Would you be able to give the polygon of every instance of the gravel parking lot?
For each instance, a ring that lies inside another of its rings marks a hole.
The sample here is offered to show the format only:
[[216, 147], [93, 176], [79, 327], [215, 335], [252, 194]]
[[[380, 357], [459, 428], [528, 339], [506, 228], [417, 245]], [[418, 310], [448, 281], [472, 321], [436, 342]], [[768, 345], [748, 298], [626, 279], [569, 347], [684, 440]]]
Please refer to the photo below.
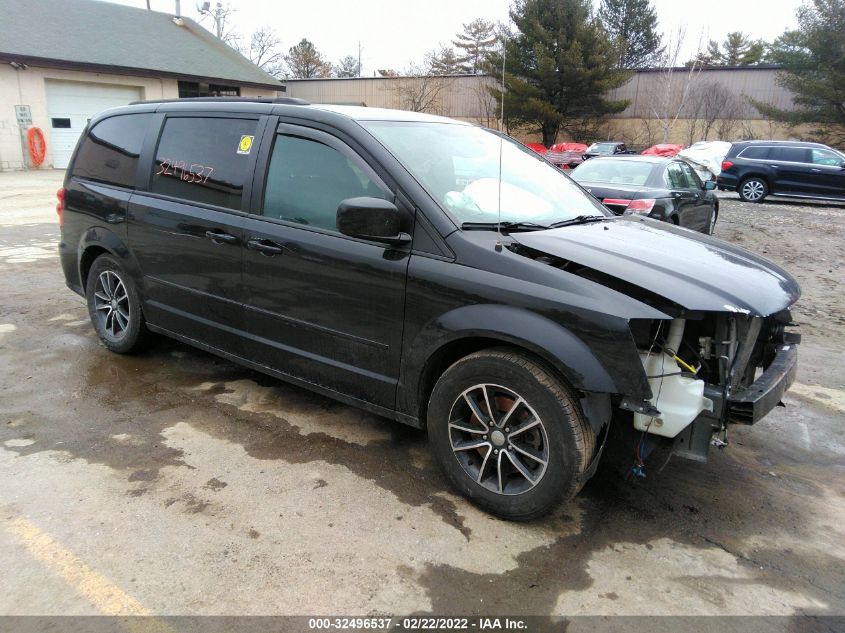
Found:
[[61, 172], [0, 173], [0, 579], [0, 614], [558, 614], [667, 614], [844, 615], [845, 611], [845, 312], [842, 289], [845, 205], [772, 201], [753, 206], [724, 193], [716, 235], [761, 253], [792, 271], [804, 289], [796, 313], [804, 337], [798, 379], [781, 407], [753, 427], [734, 428], [728, 449], [714, 452], [708, 464], [655, 458], [644, 480], [628, 481], [619, 475], [631, 466], [629, 455], [611, 456], [574, 502], [547, 519], [527, 525], [497, 521], [449, 492], [430, 460], [423, 434], [284, 384], [166, 339], [142, 356], [120, 358], [97, 344], [83, 300], [65, 287], [58, 259], [54, 195]]

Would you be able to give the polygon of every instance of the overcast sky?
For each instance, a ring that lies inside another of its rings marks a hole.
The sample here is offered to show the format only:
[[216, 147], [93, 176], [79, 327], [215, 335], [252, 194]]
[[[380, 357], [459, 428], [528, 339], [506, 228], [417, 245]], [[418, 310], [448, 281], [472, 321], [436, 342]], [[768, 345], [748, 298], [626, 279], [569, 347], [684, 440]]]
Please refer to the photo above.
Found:
[[[425, 0], [414, 2], [403, 0], [313, 0], [309, 2], [277, 0], [232, 0], [228, 3], [233, 9], [233, 27], [242, 37], [265, 25], [271, 26], [279, 37], [285, 50], [304, 37], [310, 39], [333, 64], [346, 54], [357, 55], [360, 39], [364, 74], [371, 75], [378, 68], [404, 69], [412, 62], [420, 62], [426, 52], [450, 41], [464, 24], [479, 16], [492, 21], [507, 21], [510, 0]], [[720, 40], [730, 31], [741, 30], [756, 38], [770, 40], [796, 25], [795, 12], [802, 0], [709, 0], [702, 2], [687, 0], [652, 0], [657, 10], [661, 31], [675, 33], [680, 25], [687, 27], [682, 62], [696, 53], [700, 39], [705, 47], [708, 38]], [[150, 0], [152, 10], [173, 13], [175, 0]], [[181, 0], [183, 15], [198, 19], [195, 0]], [[115, 0], [125, 4], [145, 9], [146, 0]], [[207, 17], [202, 24], [211, 25]]]

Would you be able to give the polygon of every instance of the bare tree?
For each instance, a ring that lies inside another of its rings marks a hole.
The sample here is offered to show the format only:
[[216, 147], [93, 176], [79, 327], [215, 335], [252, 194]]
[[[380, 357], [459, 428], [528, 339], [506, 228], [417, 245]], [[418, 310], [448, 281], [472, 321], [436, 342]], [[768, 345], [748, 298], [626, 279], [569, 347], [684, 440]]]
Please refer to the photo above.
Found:
[[471, 90], [478, 105], [478, 122], [488, 128], [494, 127], [498, 129], [500, 113], [494, 93], [501, 93], [501, 82], [491, 78], [479, 78], [471, 83]]
[[687, 112], [687, 146], [698, 140], [707, 140], [717, 121], [722, 119], [735, 117], [739, 112], [741, 105], [735, 96], [721, 82], [710, 80], [703, 80], [692, 87]]
[[212, 32], [220, 39], [230, 45], [236, 48], [239, 37], [232, 29], [230, 23], [235, 10], [228, 4], [224, 5], [218, 1], [213, 8], [208, 4], [208, 8], [206, 8], [206, 3], [197, 3], [196, 9], [200, 16], [199, 22], [202, 23], [207, 17], [211, 18], [214, 27]]
[[731, 94], [731, 98], [725, 104], [719, 115], [719, 118], [716, 125], [716, 132], [719, 140], [728, 141], [733, 141], [735, 137], [737, 126], [741, 127], [746, 118], [747, 105]]
[[443, 95], [450, 89], [453, 83], [453, 78], [440, 75], [432, 75], [429, 69], [412, 63], [403, 75], [395, 80], [390, 87], [401, 109], [413, 111], [440, 114], [444, 113]]
[[235, 45], [236, 50], [262, 69], [275, 77], [282, 78], [286, 76], [283, 54], [279, 47], [281, 42], [271, 27], [265, 26], [252, 33], [248, 46]]
[[656, 123], [652, 118], [646, 117], [641, 119], [642, 139], [643, 144], [649, 147], [656, 143], [658, 132]]
[[681, 50], [685, 35], [685, 27], [679, 27], [676, 33], [670, 37], [657, 65], [660, 70], [650, 99], [649, 112], [662, 133], [662, 143], [668, 142], [672, 131], [678, 120], [684, 112], [693, 86], [701, 71], [702, 65], [697, 61], [692, 62], [688, 67], [678, 67]]

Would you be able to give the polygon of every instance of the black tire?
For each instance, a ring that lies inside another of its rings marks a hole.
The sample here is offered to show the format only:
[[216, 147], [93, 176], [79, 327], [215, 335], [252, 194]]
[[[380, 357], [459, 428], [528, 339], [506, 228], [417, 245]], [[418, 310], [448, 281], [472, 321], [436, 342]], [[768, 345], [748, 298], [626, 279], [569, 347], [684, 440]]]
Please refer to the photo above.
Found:
[[707, 235], [713, 235], [715, 231], [715, 226], [717, 222], [718, 218], [718, 208], [714, 208], [712, 211], [705, 231]]
[[737, 190], [740, 198], [744, 201], [757, 203], [762, 202], [769, 193], [768, 183], [762, 178], [757, 176], [752, 176], [743, 180], [740, 184]]
[[[542, 516], [577, 494], [584, 482], [582, 477], [595, 451], [595, 437], [572, 391], [541, 363], [518, 351], [504, 348], [496, 348], [475, 353], [461, 359], [446, 370], [433, 389], [428, 406], [427, 427], [434, 457], [447, 478], [458, 492], [483, 509], [505, 519], [525, 521]], [[487, 434], [480, 429], [494, 429], [472, 413], [471, 405], [462, 395], [469, 391], [470, 399], [480, 404], [480, 413], [486, 416], [492, 407], [502, 425]], [[514, 460], [518, 460], [534, 479], [521, 474]], [[472, 446], [472, 441], [485, 442], [485, 446], [468, 449], [456, 447]], [[546, 459], [545, 465], [524, 450]], [[494, 404], [487, 406], [484, 402], [487, 393]], [[482, 384], [490, 389], [486, 392], [477, 391]], [[473, 398], [473, 388], [484, 397]], [[531, 426], [534, 418], [539, 418], [540, 424]], [[512, 429], [514, 418], [519, 419]]]
[[91, 266], [86, 282], [86, 295], [89, 313], [94, 328], [102, 344], [113, 352], [123, 354], [138, 352], [148, 344], [151, 335], [145, 325], [139, 294], [131, 277], [114, 257], [105, 254], [98, 257]]

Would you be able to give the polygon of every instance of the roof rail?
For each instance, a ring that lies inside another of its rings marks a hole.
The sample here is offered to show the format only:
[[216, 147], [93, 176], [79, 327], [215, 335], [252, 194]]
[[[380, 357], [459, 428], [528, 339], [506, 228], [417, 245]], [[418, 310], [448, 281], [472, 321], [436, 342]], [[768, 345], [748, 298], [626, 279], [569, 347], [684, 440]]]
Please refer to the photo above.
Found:
[[233, 102], [276, 104], [303, 105], [311, 105], [309, 102], [302, 99], [291, 97], [247, 97], [225, 96], [217, 97], [201, 97], [169, 99], [142, 101], [133, 101], [129, 105], [168, 103], [177, 103], [210, 102], [214, 103]]

